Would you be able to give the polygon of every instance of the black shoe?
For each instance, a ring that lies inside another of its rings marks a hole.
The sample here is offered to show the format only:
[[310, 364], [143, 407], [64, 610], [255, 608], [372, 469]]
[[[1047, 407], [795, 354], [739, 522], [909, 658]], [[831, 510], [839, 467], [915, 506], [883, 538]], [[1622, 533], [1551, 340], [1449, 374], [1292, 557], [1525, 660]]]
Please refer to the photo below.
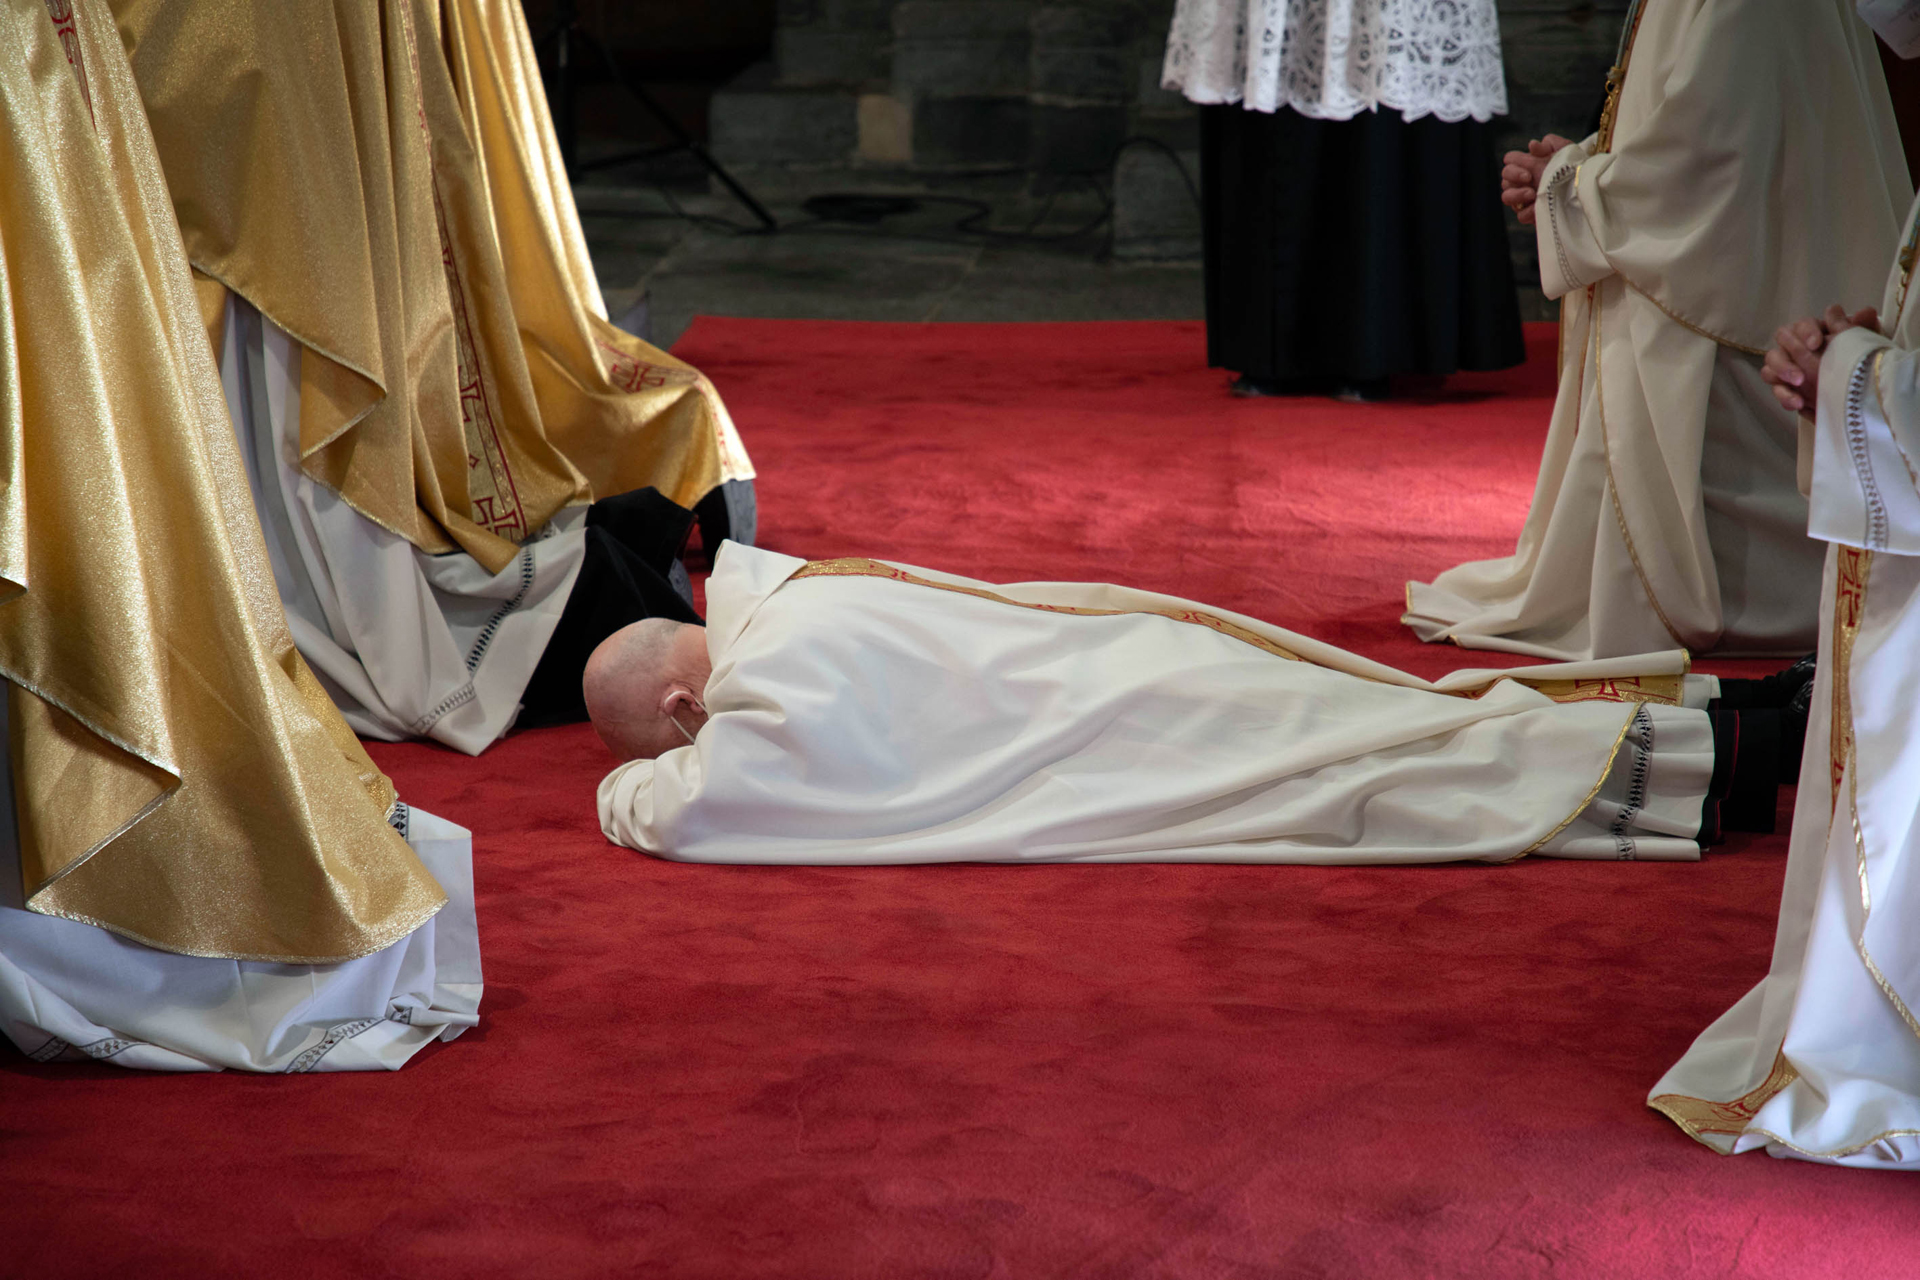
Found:
[[1715, 705], [1725, 710], [1770, 709], [1786, 708], [1802, 691], [1811, 689], [1816, 671], [1816, 655], [1810, 654], [1780, 671], [1759, 679], [1722, 678]]
[[1757, 681], [1762, 696], [1774, 700], [1760, 704], [1786, 707], [1804, 696], [1810, 700], [1812, 686], [1817, 672], [1817, 654], [1808, 654], [1782, 670]]

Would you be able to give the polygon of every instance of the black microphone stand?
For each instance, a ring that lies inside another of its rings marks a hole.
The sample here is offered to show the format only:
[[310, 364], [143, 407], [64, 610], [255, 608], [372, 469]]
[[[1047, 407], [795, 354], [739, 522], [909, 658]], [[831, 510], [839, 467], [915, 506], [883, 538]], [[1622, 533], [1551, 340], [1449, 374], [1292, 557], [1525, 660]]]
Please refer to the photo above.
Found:
[[[626, 76], [601, 44], [579, 21], [576, 0], [558, 0], [554, 25], [535, 42], [538, 54], [552, 48], [553, 75], [549, 90], [556, 132], [565, 168], [571, 179], [592, 171], [683, 152], [692, 154], [769, 232], [779, 229], [774, 216], [728, 172], [644, 85]], [[577, 105], [576, 64], [581, 54], [594, 58], [611, 81], [628, 92], [674, 140], [662, 145], [623, 152], [584, 163], [578, 160], [576, 114]]]

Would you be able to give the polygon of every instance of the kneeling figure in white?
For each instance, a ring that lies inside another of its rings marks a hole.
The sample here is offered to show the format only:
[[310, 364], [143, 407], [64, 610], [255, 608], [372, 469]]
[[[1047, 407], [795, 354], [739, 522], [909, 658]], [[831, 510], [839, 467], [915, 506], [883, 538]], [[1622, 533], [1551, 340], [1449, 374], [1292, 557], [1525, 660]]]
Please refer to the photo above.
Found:
[[1766, 366], [1783, 404], [1814, 419], [1808, 449], [1812, 534], [1830, 544], [1823, 588], [1820, 656], [1774, 949], [1767, 976], [1706, 1030], [1654, 1089], [1649, 1102], [1698, 1140], [1723, 1154], [1750, 1151], [1876, 1168], [1920, 1169], [1920, 842], [1920, 474], [1920, 310], [1910, 290], [1920, 231], [1919, 203], [1915, 205], [1878, 314], [1839, 309], [1783, 330]]

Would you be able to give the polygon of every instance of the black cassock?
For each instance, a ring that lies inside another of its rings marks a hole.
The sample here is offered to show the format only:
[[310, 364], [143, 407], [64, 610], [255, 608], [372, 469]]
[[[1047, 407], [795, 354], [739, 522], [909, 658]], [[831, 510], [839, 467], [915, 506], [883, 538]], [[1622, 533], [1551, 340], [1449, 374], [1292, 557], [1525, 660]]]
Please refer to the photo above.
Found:
[[1266, 113], [1228, 105], [1201, 107], [1206, 303], [1209, 364], [1261, 379], [1324, 379], [1351, 384], [1399, 375], [1510, 368], [1524, 358], [1493, 122], [1445, 122], [1428, 116], [1409, 124], [1393, 109], [1361, 113], [1348, 121], [1321, 121], [1285, 108]]

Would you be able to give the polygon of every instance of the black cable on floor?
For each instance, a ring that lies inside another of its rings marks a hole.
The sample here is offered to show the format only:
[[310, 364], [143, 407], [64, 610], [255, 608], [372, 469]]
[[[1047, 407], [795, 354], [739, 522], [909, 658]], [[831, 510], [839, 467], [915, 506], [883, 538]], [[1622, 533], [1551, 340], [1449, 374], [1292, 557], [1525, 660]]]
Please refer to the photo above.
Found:
[[[1197, 211], [1202, 203], [1197, 184], [1175, 149], [1160, 139], [1134, 134], [1117, 144], [1105, 168], [1057, 175], [1064, 179], [1085, 182], [1101, 202], [1101, 210], [1084, 224], [1063, 232], [1039, 231], [1056, 206], [1061, 190], [1050, 193], [1037, 215], [1021, 230], [1005, 230], [983, 225], [993, 214], [992, 204], [975, 198], [924, 193], [828, 192], [809, 197], [801, 204], [808, 217], [772, 229], [686, 210], [668, 187], [656, 181], [648, 182], [669, 208], [665, 213], [646, 211], [619, 215], [637, 218], [675, 218], [704, 229], [739, 236], [768, 236], [795, 230], [835, 229], [895, 239], [957, 244], [999, 243], [1004, 244], [1059, 245], [1086, 237], [1108, 225], [1110, 234], [1093, 256], [1102, 262], [1112, 256], [1113, 189], [1120, 159], [1129, 148], [1145, 146], [1161, 152], [1174, 165]], [[918, 212], [929, 205], [956, 205], [966, 211], [949, 226], [936, 233], [887, 228], [886, 220]]]

